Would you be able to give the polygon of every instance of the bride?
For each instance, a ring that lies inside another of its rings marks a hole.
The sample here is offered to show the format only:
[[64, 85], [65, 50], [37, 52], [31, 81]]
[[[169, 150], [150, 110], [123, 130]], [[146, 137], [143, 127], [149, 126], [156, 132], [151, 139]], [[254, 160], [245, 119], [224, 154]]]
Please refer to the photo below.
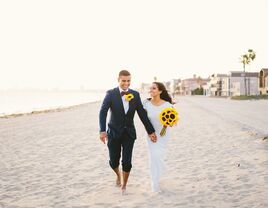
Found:
[[153, 142], [148, 138], [148, 144], [150, 164], [151, 187], [153, 192], [160, 192], [159, 186], [159, 182], [160, 178], [164, 170], [164, 161], [163, 161], [167, 143], [170, 137], [170, 127], [167, 127], [165, 136], [160, 136], [160, 133], [163, 126], [160, 122], [159, 115], [163, 109], [172, 107], [172, 100], [165, 87], [163, 83], [157, 82], [153, 82], [150, 88], [150, 94], [151, 98], [147, 99], [143, 104], [146, 111], [147, 111], [148, 117], [152, 124], [156, 132], [157, 138], [157, 142]]

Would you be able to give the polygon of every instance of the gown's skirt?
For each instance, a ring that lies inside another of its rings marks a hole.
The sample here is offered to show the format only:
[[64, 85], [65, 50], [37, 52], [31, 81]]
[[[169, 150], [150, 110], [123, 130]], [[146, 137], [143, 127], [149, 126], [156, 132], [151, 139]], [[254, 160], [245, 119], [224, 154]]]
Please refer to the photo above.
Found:
[[160, 176], [164, 173], [165, 169], [164, 159], [165, 155], [166, 146], [167, 144], [168, 138], [162, 137], [158, 135], [157, 134], [158, 139], [156, 143], [153, 143], [149, 138], [148, 140], [149, 158], [150, 164], [149, 162], [150, 167], [151, 187], [153, 192], [155, 192], [159, 191], [159, 182]]

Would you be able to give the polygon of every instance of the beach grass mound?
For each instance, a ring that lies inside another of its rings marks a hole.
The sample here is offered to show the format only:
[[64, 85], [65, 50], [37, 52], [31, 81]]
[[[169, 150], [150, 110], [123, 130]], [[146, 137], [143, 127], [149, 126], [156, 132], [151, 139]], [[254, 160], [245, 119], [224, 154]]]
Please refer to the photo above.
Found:
[[232, 96], [231, 99], [236, 100], [257, 100], [264, 99], [268, 99], [268, 95], [251, 95], [249, 96], [243, 95], [239, 96]]

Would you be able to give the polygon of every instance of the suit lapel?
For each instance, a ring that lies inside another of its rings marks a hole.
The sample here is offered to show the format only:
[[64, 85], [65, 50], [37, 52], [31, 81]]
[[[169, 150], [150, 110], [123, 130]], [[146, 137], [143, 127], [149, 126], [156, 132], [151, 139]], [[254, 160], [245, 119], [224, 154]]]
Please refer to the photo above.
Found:
[[[131, 113], [131, 111], [133, 107], [133, 103], [134, 97], [133, 99], [129, 101], [129, 108], [126, 114], [128, 114], [130, 111]], [[133, 94], [132, 90], [129, 89], [129, 93]]]

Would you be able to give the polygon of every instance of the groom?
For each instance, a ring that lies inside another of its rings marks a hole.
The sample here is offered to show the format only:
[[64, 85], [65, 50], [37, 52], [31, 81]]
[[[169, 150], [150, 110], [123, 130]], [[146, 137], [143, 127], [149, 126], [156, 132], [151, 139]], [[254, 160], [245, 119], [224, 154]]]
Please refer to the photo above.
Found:
[[[131, 74], [127, 70], [123, 70], [119, 72], [118, 83], [119, 81], [119, 87], [117, 87], [108, 91], [107, 92], [102, 104], [99, 114], [100, 135], [100, 139], [105, 145], [105, 141], [108, 140], [109, 158], [109, 163], [111, 167], [117, 176], [116, 183], [117, 186], [121, 187], [123, 195], [125, 192], [128, 179], [132, 165], [131, 161], [132, 157], [132, 153], [134, 142], [136, 138], [136, 132], [133, 120], [135, 112], [136, 110], [150, 138], [154, 142], [156, 142], [157, 138], [155, 134], [155, 131], [147, 116], [147, 114], [142, 105], [139, 93], [136, 91], [129, 89], [130, 84], [131, 80]], [[122, 148], [122, 153], [123, 185], [121, 186], [121, 181], [121, 177], [119, 169], [119, 162], [121, 155], [121, 150]], [[110, 108], [110, 120], [108, 124], [108, 128], [106, 133], [106, 121], [107, 113]]]

